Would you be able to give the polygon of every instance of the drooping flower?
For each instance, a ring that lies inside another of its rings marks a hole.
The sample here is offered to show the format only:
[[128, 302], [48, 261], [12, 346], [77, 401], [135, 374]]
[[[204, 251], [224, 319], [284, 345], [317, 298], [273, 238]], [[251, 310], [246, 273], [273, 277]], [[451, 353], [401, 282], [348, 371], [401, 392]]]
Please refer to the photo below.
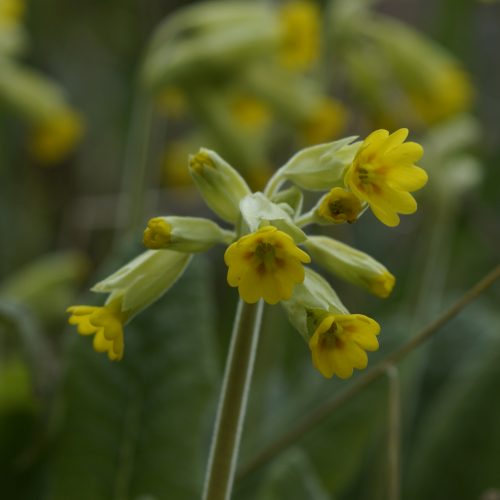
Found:
[[359, 199], [367, 202], [376, 217], [387, 226], [395, 226], [399, 224], [400, 220], [398, 213], [409, 214], [416, 212], [417, 204], [410, 192], [420, 189], [426, 184], [428, 177], [425, 171], [413, 163], [420, 159], [423, 153], [423, 149], [419, 144], [412, 142], [404, 142], [408, 134], [408, 129], [402, 128], [391, 134], [387, 130], [381, 129], [370, 134], [365, 140], [345, 174], [345, 183]]
[[311, 350], [313, 365], [324, 377], [329, 378], [336, 375], [343, 379], [351, 377], [354, 368], [365, 369], [369, 360], [365, 351], [375, 351], [379, 348], [377, 337], [380, 331], [380, 326], [375, 320], [360, 314], [347, 314], [345, 315], [328, 315], [322, 320], [309, 341], [309, 346]]
[[121, 300], [117, 300], [101, 307], [81, 305], [71, 306], [67, 310], [71, 315], [68, 320], [69, 323], [77, 326], [78, 333], [82, 335], [94, 335], [93, 344], [95, 351], [100, 352], [106, 352], [111, 361], [119, 360], [123, 357], [124, 349], [123, 325], [126, 320], [126, 316], [121, 310]]
[[292, 238], [287, 234], [272, 226], [265, 226], [257, 231], [242, 237], [227, 248], [224, 256], [225, 262], [228, 267], [227, 281], [230, 286], [238, 288], [240, 296], [246, 303], [255, 303], [262, 297], [268, 304], [274, 304], [282, 300], [288, 300], [291, 296], [295, 285], [304, 282], [304, 272], [303, 263], [310, 263], [310, 257], [303, 251], [296, 246]]
[[334, 187], [324, 198], [318, 208], [318, 215], [326, 221], [338, 224], [346, 222], [351, 223], [355, 222], [363, 208], [362, 204], [358, 198], [350, 192], [338, 187]]

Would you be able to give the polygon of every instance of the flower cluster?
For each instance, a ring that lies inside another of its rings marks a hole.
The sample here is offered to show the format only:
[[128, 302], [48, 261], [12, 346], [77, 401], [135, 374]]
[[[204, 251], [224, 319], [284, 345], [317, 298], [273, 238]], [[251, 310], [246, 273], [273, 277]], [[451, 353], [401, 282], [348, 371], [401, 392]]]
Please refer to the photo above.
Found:
[[[352, 137], [303, 149], [278, 170], [269, 181], [264, 192], [251, 192], [242, 176], [215, 152], [204, 149], [189, 159], [189, 172], [207, 205], [232, 228], [226, 229], [205, 218], [168, 216], [151, 218], [144, 233], [144, 243], [149, 250], [94, 287], [93, 291], [109, 293], [105, 307], [75, 306], [68, 309], [71, 324], [76, 324], [81, 335], [94, 334], [94, 349], [106, 352], [111, 360], [120, 359], [123, 354], [123, 325], [164, 293], [182, 273], [193, 253], [205, 251], [219, 243], [226, 246], [224, 260], [228, 268], [227, 279], [229, 286], [237, 288], [241, 299], [250, 304], [262, 299], [269, 304], [282, 303], [291, 321], [309, 345], [314, 366], [326, 377], [348, 378], [355, 369], [364, 369], [368, 361], [366, 351], [377, 350], [380, 327], [376, 321], [366, 316], [349, 312], [326, 279], [305, 265], [313, 261], [340, 278], [362, 287], [380, 297], [388, 297], [395, 283], [395, 278], [383, 265], [365, 253], [327, 236], [309, 236], [302, 230], [311, 223], [327, 224], [354, 223], [369, 207], [380, 221], [389, 226], [399, 224], [399, 215], [416, 211], [416, 202], [410, 193], [424, 186], [428, 177], [423, 169], [413, 164], [423, 155], [419, 144], [404, 141], [409, 131], [402, 129], [390, 134], [385, 130], [377, 130], [361, 142]], [[302, 212], [303, 189], [326, 192], [309, 212]]]

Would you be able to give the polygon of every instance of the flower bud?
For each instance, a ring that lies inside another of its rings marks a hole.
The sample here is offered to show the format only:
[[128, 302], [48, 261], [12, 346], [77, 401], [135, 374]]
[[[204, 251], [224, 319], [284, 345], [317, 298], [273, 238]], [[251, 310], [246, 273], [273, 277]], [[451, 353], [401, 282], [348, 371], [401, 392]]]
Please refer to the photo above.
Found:
[[295, 184], [304, 189], [313, 190], [324, 190], [343, 183], [343, 175], [345, 170], [352, 162], [361, 143], [359, 142], [351, 142], [357, 137], [349, 137], [330, 143], [317, 145], [303, 149], [293, 156], [281, 169], [281, 175]]
[[149, 220], [143, 239], [145, 246], [151, 249], [167, 249], [190, 253], [206, 251], [217, 243], [222, 243], [229, 244], [234, 238], [234, 234], [221, 228], [214, 222], [203, 218], [171, 216], [173, 217], [156, 217]]
[[242, 198], [251, 193], [250, 189], [241, 175], [215, 152], [207, 149], [202, 148], [196, 155], [190, 156], [189, 161], [189, 170], [192, 178], [208, 206], [220, 217], [225, 220], [232, 223], [236, 223], [239, 217], [239, 204]]
[[349, 282], [364, 288], [378, 297], [385, 298], [389, 296], [395, 283], [395, 278], [383, 265], [367, 254], [338, 241], [324, 236], [310, 236], [304, 244], [314, 260], [330, 272]]
[[119, 299], [121, 311], [126, 314], [127, 323], [142, 310], [150, 305], [162, 296], [177, 280], [184, 272], [192, 256], [188, 254], [169, 250], [149, 250], [141, 254], [114, 273], [92, 287], [91, 291], [110, 294], [105, 304], [115, 303]]
[[363, 209], [363, 205], [357, 197], [349, 191], [335, 186], [331, 191], [321, 198], [315, 210], [315, 222], [322, 224], [329, 223], [339, 224], [347, 222], [354, 223], [358, 218]]

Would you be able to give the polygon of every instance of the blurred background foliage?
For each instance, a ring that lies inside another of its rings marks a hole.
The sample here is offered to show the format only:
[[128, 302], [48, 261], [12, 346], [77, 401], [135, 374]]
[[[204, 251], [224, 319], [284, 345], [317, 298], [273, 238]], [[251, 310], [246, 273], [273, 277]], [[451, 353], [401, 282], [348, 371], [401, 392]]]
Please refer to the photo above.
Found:
[[[66, 326], [65, 310], [87, 287], [140, 251], [140, 226], [157, 213], [206, 214], [187, 177], [187, 156], [202, 146], [213, 147], [241, 171], [257, 190], [269, 174], [301, 146], [354, 134], [364, 137], [375, 127], [410, 127], [412, 138], [425, 144], [423, 163], [432, 180], [419, 197], [419, 212], [395, 229], [382, 226], [369, 214], [354, 225], [333, 227], [331, 234], [372, 254], [398, 277], [394, 294], [385, 302], [337, 281], [332, 282], [350, 310], [374, 317], [382, 324], [381, 350], [370, 357], [370, 366], [411, 336], [498, 262], [500, 159], [497, 122], [500, 111], [498, 48], [500, 41], [500, 4], [490, 1], [463, 0], [366, 2], [339, 0], [310, 2], [296, 16], [290, 3], [145, 1], [0, 0], [0, 497], [8, 499], [142, 500], [198, 498], [236, 299], [234, 291], [227, 288], [220, 249], [199, 257], [171, 292], [127, 327], [125, 360], [112, 364]], [[499, 425], [500, 335], [499, 287], [480, 298], [426, 345], [402, 363], [402, 498], [500, 499], [500, 434]], [[238, 480], [235, 499], [387, 499], [387, 382], [372, 385], [266, 465]], [[240, 463], [245, 464], [295, 422], [351, 382], [323, 379], [311, 366], [308, 350], [279, 307], [268, 307], [265, 316]], [[297, 60], [286, 55], [302, 32], [307, 43]], [[191, 3], [201, 14], [182, 17]]]

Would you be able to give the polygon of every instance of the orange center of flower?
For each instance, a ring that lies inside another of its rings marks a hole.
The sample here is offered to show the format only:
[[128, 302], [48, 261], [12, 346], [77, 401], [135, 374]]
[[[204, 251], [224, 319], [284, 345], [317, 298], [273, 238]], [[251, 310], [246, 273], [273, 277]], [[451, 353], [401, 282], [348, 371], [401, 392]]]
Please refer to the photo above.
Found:
[[248, 257], [254, 257], [256, 264], [256, 270], [260, 275], [264, 274], [268, 272], [276, 267], [281, 267], [284, 265], [284, 261], [276, 256], [276, 246], [268, 242], [259, 241], [256, 247], [254, 252]]
[[344, 343], [340, 336], [342, 330], [337, 323], [333, 322], [330, 327], [326, 331], [321, 334], [319, 341], [319, 346], [320, 350], [331, 350], [336, 348], [339, 349], [343, 347]]

